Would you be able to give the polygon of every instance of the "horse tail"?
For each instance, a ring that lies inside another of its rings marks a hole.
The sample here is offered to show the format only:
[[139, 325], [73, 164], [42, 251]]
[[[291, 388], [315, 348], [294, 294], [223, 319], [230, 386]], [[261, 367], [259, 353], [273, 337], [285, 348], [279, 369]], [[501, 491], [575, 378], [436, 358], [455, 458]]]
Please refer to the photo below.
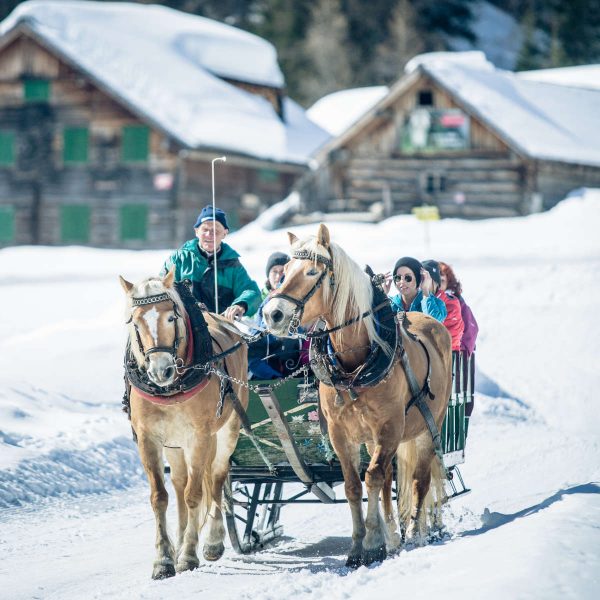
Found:
[[397, 501], [398, 519], [402, 531], [408, 523], [411, 514], [413, 493], [412, 491], [414, 475], [417, 459], [416, 443], [414, 439], [400, 444], [396, 452], [397, 464]]
[[[445, 473], [439, 460], [432, 451], [430, 432], [426, 431], [416, 438], [400, 444], [396, 452], [397, 464], [397, 490], [398, 518], [401, 530], [405, 530], [409, 523], [413, 507], [413, 485], [415, 480], [418, 463], [422, 463], [424, 459], [423, 453], [431, 459], [429, 488], [421, 507], [420, 518], [422, 524], [431, 527], [441, 527], [441, 507], [447, 499], [444, 486]], [[425, 444], [420, 440], [421, 436], [425, 436]]]

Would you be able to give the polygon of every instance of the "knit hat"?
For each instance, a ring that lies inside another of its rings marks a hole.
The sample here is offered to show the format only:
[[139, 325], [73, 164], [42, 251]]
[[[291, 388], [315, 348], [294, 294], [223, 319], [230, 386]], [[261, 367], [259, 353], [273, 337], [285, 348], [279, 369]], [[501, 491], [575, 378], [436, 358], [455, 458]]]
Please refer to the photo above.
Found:
[[421, 273], [420, 273], [422, 266], [420, 262], [416, 259], [411, 257], [403, 257], [397, 260], [392, 273], [395, 275], [399, 267], [408, 267], [412, 271], [415, 276], [416, 285], [419, 286], [421, 281]]
[[439, 263], [434, 260], [426, 260], [422, 262], [423, 268], [427, 270], [430, 274], [433, 280], [438, 286], [441, 284], [441, 280]]
[[216, 208], [213, 216], [213, 209], [211, 205], [208, 205], [203, 208], [198, 217], [194, 226], [194, 229], [198, 227], [203, 223], [207, 221], [211, 221], [215, 220], [219, 222], [225, 229], [229, 229], [227, 222], [226, 214], [222, 209]]
[[268, 277], [272, 267], [278, 265], [285, 265], [290, 261], [290, 257], [286, 254], [282, 252], [274, 252], [269, 256], [266, 267], [266, 276]]

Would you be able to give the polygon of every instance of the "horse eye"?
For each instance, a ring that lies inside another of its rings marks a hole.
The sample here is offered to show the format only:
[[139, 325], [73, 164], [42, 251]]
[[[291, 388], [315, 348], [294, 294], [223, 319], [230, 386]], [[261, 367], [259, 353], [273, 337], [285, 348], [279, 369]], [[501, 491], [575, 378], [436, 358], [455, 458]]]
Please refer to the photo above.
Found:
[[168, 322], [173, 322], [175, 319], [174, 315], [170, 315], [168, 318]]
[[313, 276], [318, 274], [318, 271], [316, 269], [312, 268], [305, 274], [308, 276]]

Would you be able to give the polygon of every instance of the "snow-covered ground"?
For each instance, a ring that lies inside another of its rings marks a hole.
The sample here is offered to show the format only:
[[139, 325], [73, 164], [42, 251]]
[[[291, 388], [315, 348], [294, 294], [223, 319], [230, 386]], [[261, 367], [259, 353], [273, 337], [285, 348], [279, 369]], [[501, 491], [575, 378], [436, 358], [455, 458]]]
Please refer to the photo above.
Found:
[[[344, 566], [352, 527], [346, 505], [285, 506], [281, 514], [286, 536], [269, 549], [249, 557], [237, 556], [228, 545], [223, 560], [165, 581], [150, 580], [155, 528], [147, 489], [126, 418], [121, 412], [124, 297], [116, 275], [135, 280], [157, 272], [169, 250], [142, 252], [68, 248], [19, 247], [0, 250], [0, 358], [0, 597], [9, 599], [186, 598], [203, 593], [212, 598], [396, 598], [402, 596], [460, 598], [597, 598], [600, 587], [600, 328], [597, 305], [600, 288], [600, 189], [571, 197], [547, 213], [522, 218], [479, 221], [446, 220], [430, 224], [430, 242], [427, 248], [423, 225], [410, 216], [395, 217], [377, 225], [329, 223], [332, 236], [360, 262], [369, 264], [377, 271], [389, 270], [399, 255], [444, 259], [455, 267], [480, 326], [478, 349], [478, 391], [463, 473], [473, 493], [454, 501], [445, 511], [450, 538], [439, 544], [402, 552], [380, 564], [350, 572]], [[266, 257], [274, 250], [287, 248], [284, 230], [267, 231], [252, 225], [229, 237], [253, 276], [262, 284]], [[295, 228], [299, 236], [314, 232], [315, 225]]]

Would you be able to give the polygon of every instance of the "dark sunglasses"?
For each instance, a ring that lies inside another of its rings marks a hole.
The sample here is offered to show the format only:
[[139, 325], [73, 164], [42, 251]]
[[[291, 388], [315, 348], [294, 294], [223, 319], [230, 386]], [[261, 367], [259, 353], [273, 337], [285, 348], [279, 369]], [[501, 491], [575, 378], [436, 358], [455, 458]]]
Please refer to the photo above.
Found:
[[413, 281], [413, 276], [409, 274], [405, 275], [395, 275], [392, 280], [396, 283], [400, 282], [404, 277], [405, 282], [409, 283]]

